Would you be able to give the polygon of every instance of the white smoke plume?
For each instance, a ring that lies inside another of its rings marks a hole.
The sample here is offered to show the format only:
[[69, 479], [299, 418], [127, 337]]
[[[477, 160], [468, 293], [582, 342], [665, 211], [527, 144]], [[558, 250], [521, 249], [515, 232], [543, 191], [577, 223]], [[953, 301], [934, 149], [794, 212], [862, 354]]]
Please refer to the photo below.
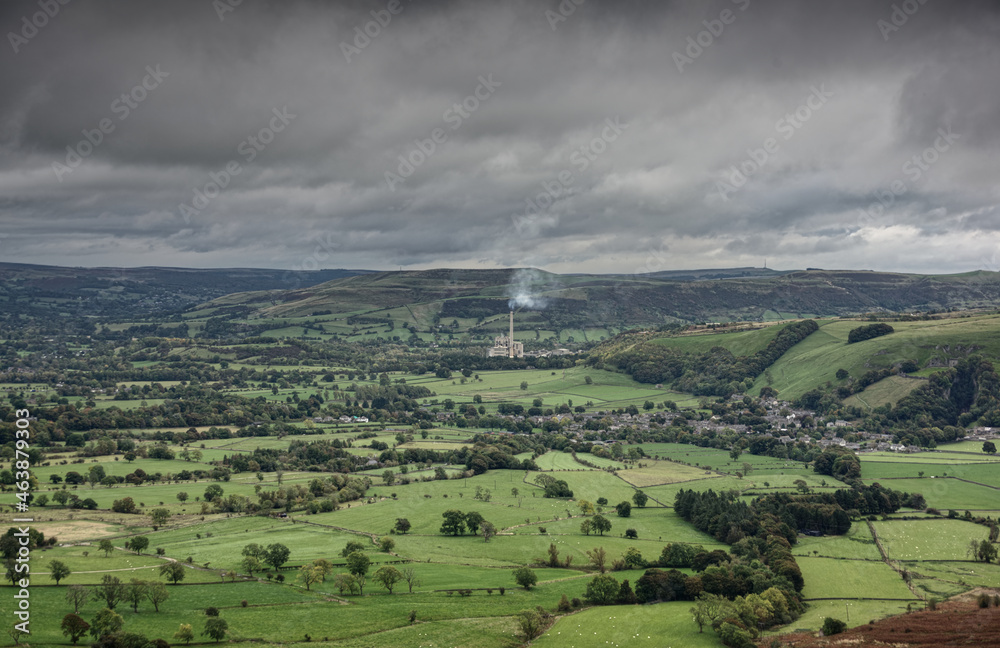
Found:
[[508, 303], [509, 309], [514, 310], [519, 308], [544, 309], [548, 300], [540, 294], [556, 287], [551, 284], [551, 277], [535, 269], [517, 269], [512, 276], [508, 289], [511, 296]]

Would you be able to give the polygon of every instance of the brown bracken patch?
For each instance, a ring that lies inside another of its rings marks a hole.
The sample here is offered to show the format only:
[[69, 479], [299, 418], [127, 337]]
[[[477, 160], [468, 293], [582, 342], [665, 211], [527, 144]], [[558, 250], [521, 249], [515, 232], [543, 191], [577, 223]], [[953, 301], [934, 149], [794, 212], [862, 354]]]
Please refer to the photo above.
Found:
[[[804, 633], [781, 635], [761, 640], [758, 645], [764, 648], [779, 645], [785, 648], [915, 648], [923, 647], [946, 648], [1000, 648], [1000, 608], [993, 605], [992, 598], [1000, 594], [1000, 590], [979, 588], [936, 605], [936, 610], [925, 609], [920, 611], [887, 618], [874, 623], [856, 627], [836, 635], [825, 637]], [[980, 608], [977, 600], [980, 594], [987, 594], [991, 600], [990, 608]]]

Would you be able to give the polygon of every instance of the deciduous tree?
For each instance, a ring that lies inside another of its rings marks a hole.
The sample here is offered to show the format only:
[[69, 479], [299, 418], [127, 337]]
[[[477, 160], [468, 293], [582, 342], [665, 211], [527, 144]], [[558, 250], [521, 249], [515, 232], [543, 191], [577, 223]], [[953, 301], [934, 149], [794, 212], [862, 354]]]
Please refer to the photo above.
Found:
[[91, 622], [90, 633], [94, 638], [99, 638], [105, 635], [113, 634], [121, 630], [124, 624], [124, 619], [112, 609], [108, 608], [103, 608]]
[[116, 577], [107, 574], [102, 577], [100, 585], [95, 586], [92, 595], [93, 600], [98, 601], [104, 601], [108, 609], [113, 610], [117, 604], [125, 595], [125, 587], [121, 580]]
[[124, 594], [123, 598], [133, 607], [133, 611], [137, 613], [139, 603], [146, 598], [147, 586], [145, 582], [137, 579], [131, 579], [128, 585], [124, 585]]
[[191, 624], [180, 624], [178, 631], [174, 633], [173, 638], [178, 641], [182, 641], [186, 644], [189, 644], [194, 637], [194, 633]]
[[50, 578], [52, 578], [58, 586], [60, 580], [64, 579], [72, 573], [66, 564], [58, 560], [52, 560], [49, 565]]
[[145, 594], [147, 599], [154, 605], [154, 609], [157, 613], [159, 610], [159, 605], [164, 602], [169, 598], [169, 593], [165, 585], [165, 584], [155, 581], [151, 581], [146, 583], [147, 586]]
[[497, 532], [496, 527], [490, 522], [484, 520], [481, 524], [481, 528], [485, 542], [489, 542], [491, 538], [495, 536]]
[[90, 594], [89, 590], [85, 586], [79, 585], [71, 585], [66, 592], [66, 601], [74, 606], [74, 613], [77, 613], [82, 606], [89, 600]]
[[159, 574], [176, 585], [186, 577], [186, 569], [179, 562], [170, 562], [160, 566], [159, 570]]
[[288, 547], [280, 543], [268, 544], [266, 556], [264, 560], [267, 564], [271, 565], [275, 570], [279, 570], [284, 563], [288, 561], [290, 554]]
[[620, 589], [620, 585], [616, 579], [609, 574], [601, 574], [596, 576], [587, 584], [585, 597], [591, 602], [598, 605], [607, 605], [615, 603], [618, 597]]
[[76, 644], [80, 638], [86, 634], [90, 627], [86, 621], [74, 613], [68, 613], [62, 620], [61, 624], [62, 634], [70, 638], [72, 644]]
[[220, 617], [210, 617], [206, 620], [205, 629], [202, 635], [215, 639], [218, 644], [226, 635], [228, 631], [228, 623]]
[[105, 553], [105, 557], [109, 557], [112, 552], [114, 551], [115, 547], [110, 539], [103, 539], [99, 541], [98, 549]]
[[391, 596], [393, 589], [398, 582], [404, 578], [399, 570], [394, 567], [389, 565], [385, 565], [376, 570], [373, 575], [373, 579], [386, 589]]

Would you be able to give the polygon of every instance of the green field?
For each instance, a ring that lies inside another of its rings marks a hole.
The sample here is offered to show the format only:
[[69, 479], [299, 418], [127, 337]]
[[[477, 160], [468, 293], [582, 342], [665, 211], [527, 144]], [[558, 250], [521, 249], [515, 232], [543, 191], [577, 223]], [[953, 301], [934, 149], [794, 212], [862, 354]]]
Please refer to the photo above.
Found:
[[924, 381], [904, 376], [889, 376], [869, 386], [859, 393], [850, 396], [843, 401], [846, 406], [854, 406], [869, 410], [888, 404], [894, 404], [917, 388], [925, 384]]
[[[1000, 489], [966, 482], [951, 478], [940, 478], [932, 479], [884, 479], [878, 482], [887, 487], [906, 492], [918, 492], [924, 495], [928, 505], [939, 509], [974, 510], [1000, 510]], [[951, 469], [943, 472], [952, 473]]]
[[876, 561], [881, 561], [881, 556], [866, 524], [862, 523], [853, 523], [848, 533], [842, 536], [806, 537], [801, 537], [798, 542], [793, 548], [793, 553], [797, 556], [814, 556], [830, 558], [843, 558], [855, 560]]
[[765, 348], [776, 336], [782, 327], [778, 326], [767, 326], [746, 331], [714, 333], [710, 332], [655, 339], [655, 343], [690, 353], [704, 353], [717, 346], [726, 348], [735, 356], [744, 356], [751, 355]]
[[918, 521], [893, 521], [873, 523], [883, 548], [891, 559], [903, 561], [944, 560], [967, 560], [966, 551], [972, 539], [978, 540], [987, 539], [989, 528], [960, 520], [930, 519]]
[[607, 646], [665, 648], [715, 648], [721, 645], [713, 633], [699, 633], [697, 627], [691, 620], [690, 603], [675, 602], [658, 604], [653, 606], [617, 606], [605, 608], [593, 608], [563, 617], [541, 638], [531, 644], [543, 648], [598, 648]]
[[916, 599], [898, 574], [886, 564], [877, 562], [828, 558], [798, 557], [797, 561], [802, 571], [806, 584], [803, 593], [805, 599], [822, 598], [867, 598], [876, 599], [897, 598], [904, 599], [911, 598]]

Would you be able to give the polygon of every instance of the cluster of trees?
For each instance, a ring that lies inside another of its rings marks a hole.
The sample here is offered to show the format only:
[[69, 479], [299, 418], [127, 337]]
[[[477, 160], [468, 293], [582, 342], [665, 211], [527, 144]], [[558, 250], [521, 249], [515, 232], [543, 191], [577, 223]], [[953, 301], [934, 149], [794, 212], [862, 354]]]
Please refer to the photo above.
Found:
[[253, 571], [261, 571], [265, 564], [276, 570], [280, 570], [290, 557], [290, 549], [282, 543], [272, 543], [265, 547], [257, 543], [251, 543], [244, 546], [241, 551], [242, 556], [241, 567], [252, 575]]
[[467, 528], [471, 534], [477, 535], [481, 529], [485, 541], [489, 542], [492, 537], [496, 535], [497, 529], [492, 523], [484, 519], [482, 515], [475, 511], [464, 513], [456, 509], [449, 509], [442, 514], [444, 520], [440, 528], [440, 533], [456, 536], [463, 535]]
[[544, 496], [548, 498], [573, 498], [573, 491], [569, 488], [568, 483], [564, 480], [558, 480], [550, 475], [544, 473], [540, 473], [535, 477], [534, 481], [544, 489]]
[[[950, 370], [932, 375], [925, 384], [899, 401], [888, 417], [896, 423], [911, 427], [946, 428], [954, 425], [956, 433], [963, 433], [960, 429], [975, 424], [986, 426], [1000, 426], [1000, 378], [990, 362], [976, 355], [961, 360]], [[935, 441], [946, 441], [955, 439], [945, 437]]]
[[800, 611], [795, 601], [789, 601], [782, 591], [775, 588], [770, 588], [758, 593], [751, 593], [730, 599], [716, 594], [704, 593], [698, 598], [695, 606], [691, 608], [691, 613], [701, 632], [705, 625], [710, 625], [724, 644], [733, 648], [756, 648], [761, 630], [789, 623], [799, 616]]
[[[91, 645], [97, 648], [167, 648], [169, 644], [161, 639], [152, 640], [143, 635], [124, 631], [124, 618], [112, 609], [107, 608], [100, 610], [90, 624], [76, 613], [70, 613], [64, 616], [60, 625], [63, 635], [68, 637], [74, 645], [84, 636], [89, 633], [96, 641]], [[204, 630], [201, 634], [218, 642], [225, 638], [228, 632], [228, 623], [216, 615], [208, 615], [205, 623]], [[172, 636], [175, 640], [188, 644], [196, 637], [191, 624], [180, 624], [178, 631]]]
[[794, 495], [787, 493], [773, 493], [757, 498], [750, 505], [739, 499], [735, 491], [716, 494], [711, 490], [700, 493], [682, 490], [676, 496], [677, 513], [701, 530], [711, 534], [721, 541], [733, 544], [744, 538], [778, 535], [790, 543], [795, 543], [796, 530], [815, 531], [832, 535], [844, 534], [851, 528], [851, 517], [891, 514], [905, 506], [925, 508], [924, 498], [918, 493], [909, 494], [885, 488], [877, 483], [869, 485], [855, 483], [852, 488], [838, 489], [832, 492]]
[[600, 536], [611, 530], [612, 526], [611, 522], [602, 515], [597, 514], [582, 521], [580, 526], [581, 532], [588, 536], [591, 531], [597, 532]]
[[746, 537], [776, 535], [784, 538], [790, 543], [795, 543], [796, 531], [772, 512], [754, 510], [751, 505], [741, 499], [738, 491], [726, 491], [718, 493], [710, 489], [702, 492], [682, 489], [675, 495], [675, 510], [677, 514], [700, 530], [727, 544], [734, 544]]
[[[748, 561], [758, 560], [777, 577], [784, 579], [791, 587], [777, 582], [773, 584], [794, 594], [802, 590], [804, 583], [800, 569], [791, 552], [791, 546], [796, 540], [796, 533], [792, 526], [796, 521], [793, 514], [770, 496], [758, 498], [750, 505], [739, 498], [739, 492], [729, 491], [718, 494], [711, 490], [701, 493], [681, 489], [675, 497], [675, 510], [679, 516], [690, 522], [697, 528], [712, 535], [721, 541], [733, 545], [733, 552]], [[739, 593], [739, 588], [731, 582], [732, 592]], [[704, 591], [714, 591], [703, 582]]]
[[815, 472], [821, 474], [832, 476], [845, 482], [861, 478], [861, 466], [860, 461], [856, 454], [850, 449], [834, 446], [824, 450], [815, 458], [813, 466]]
[[893, 333], [894, 329], [889, 325], [885, 323], [880, 322], [873, 324], [867, 325], [855, 328], [850, 331], [848, 337], [848, 344], [851, 344]]

